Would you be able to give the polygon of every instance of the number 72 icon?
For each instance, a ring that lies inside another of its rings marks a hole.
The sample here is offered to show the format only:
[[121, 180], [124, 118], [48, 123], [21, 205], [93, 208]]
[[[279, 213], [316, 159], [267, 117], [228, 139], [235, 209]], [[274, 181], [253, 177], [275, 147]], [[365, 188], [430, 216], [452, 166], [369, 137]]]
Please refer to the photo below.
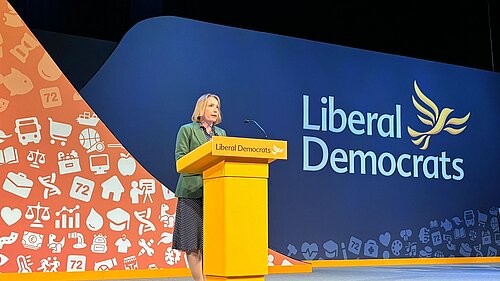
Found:
[[68, 255], [67, 262], [67, 272], [74, 272], [85, 271], [86, 263], [86, 256], [78, 255]]
[[75, 176], [75, 177], [72, 184], [70, 192], [70, 197], [86, 202], [89, 202], [91, 198], [94, 188], [95, 183], [93, 181], [77, 176]]

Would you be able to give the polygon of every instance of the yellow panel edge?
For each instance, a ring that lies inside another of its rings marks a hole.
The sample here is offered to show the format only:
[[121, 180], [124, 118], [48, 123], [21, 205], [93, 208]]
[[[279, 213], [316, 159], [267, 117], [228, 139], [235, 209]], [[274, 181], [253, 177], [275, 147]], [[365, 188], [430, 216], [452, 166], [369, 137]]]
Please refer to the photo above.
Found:
[[311, 273], [313, 268], [314, 267], [310, 264], [306, 263], [302, 264], [296, 264], [292, 266], [272, 266], [268, 267], [269, 274], [282, 274], [303, 273]]
[[[78, 280], [101, 280], [124, 279], [147, 278], [163, 278], [190, 277], [191, 275], [188, 268], [175, 268], [173, 269], [143, 270], [122, 270], [100, 271], [70, 272], [45, 272], [23, 273], [0, 273], [0, 281], [25, 280], [41, 281]], [[307, 263], [290, 266], [269, 266], [269, 274], [311, 273], [313, 267]]]
[[144, 270], [121, 270], [99, 271], [69, 272], [44, 272], [22, 273], [0, 273], [0, 281], [22, 280], [24, 281], [29, 280], [33, 280], [40, 281], [45, 280], [49, 281], [68, 280], [102, 280], [123, 279], [146, 278], [158, 278], [163, 277], [167, 278], [180, 277], [187, 277], [191, 276], [190, 272], [188, 268], [172, 268], [168, 269]]

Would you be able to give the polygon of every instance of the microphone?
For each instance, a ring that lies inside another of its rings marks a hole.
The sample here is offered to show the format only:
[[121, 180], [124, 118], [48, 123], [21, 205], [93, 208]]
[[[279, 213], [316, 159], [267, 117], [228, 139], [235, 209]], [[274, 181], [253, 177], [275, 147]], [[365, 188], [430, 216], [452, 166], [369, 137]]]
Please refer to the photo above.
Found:
[[267, 133], [265, 131], [259, 124], [257, 121], [250, 119], [246, 119], [242, 122], [247, 123], [251, 122], [253, 123], [262, 131], [266, 139], [268, 139]]

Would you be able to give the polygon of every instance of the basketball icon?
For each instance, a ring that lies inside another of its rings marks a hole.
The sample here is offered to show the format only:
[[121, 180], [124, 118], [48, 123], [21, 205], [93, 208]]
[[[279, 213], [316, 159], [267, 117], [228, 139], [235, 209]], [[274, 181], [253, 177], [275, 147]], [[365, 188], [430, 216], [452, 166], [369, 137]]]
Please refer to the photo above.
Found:
[[87, 148], [87, 153], [91, 152], [96, 150], [100, 152], [104, 150], [104, 143], [100, 140], [100, 136], [97, 131], [91, 128], [87, 128], [83, 130], [82, 130], [79, 136], [80, 143], [86, 150]]

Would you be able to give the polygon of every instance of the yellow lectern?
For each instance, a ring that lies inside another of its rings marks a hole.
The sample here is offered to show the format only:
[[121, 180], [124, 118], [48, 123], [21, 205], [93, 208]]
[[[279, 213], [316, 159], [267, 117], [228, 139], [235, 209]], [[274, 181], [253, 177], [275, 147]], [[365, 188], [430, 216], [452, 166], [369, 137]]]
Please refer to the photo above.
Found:
[[203, 174], [204, 191], [204, 241], [203, 262], [204, 272], [208, 280], [264, 280], [264, 275], [268, 273], [268, 221], [267, 194], [268, 164], [277, 159], [287, 159], [287, 141], [240, 138], [215, 136], [212, 140], [199, 147], [177, 161], [177, 172], [182, 173], [194, 173]]

